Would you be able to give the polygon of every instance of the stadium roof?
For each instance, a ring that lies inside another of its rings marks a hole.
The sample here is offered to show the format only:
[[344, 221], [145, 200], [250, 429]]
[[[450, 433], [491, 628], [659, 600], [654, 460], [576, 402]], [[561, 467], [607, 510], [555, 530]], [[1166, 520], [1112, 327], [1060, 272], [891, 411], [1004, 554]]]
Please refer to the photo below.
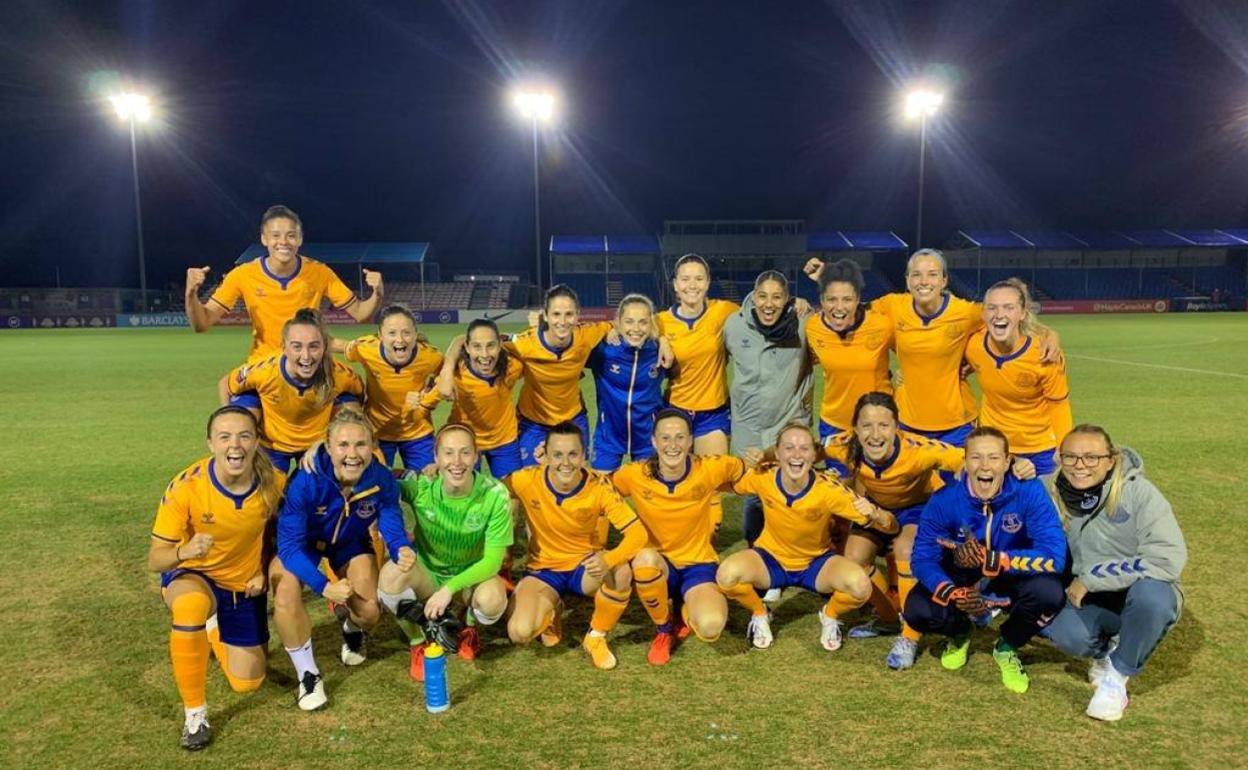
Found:
[[636, 254], [656, 255], [661, 253], [659, 241], [655, 236], [645, 235], [553, 235], [550, 241], [549, 249], [552, 253], [565, 254]]
[[889, 231], [826, 231], [824, 232], [812, 232], [807, 235], [807, 251], [830, 251], [863, 250], [878, 251], [907, 250], [909, 245], [894, 233]]
[[[378, 242], [376, 243], [305, 243], [300, 250], [301, 253], [327, 264], [396, 263], [420, 263], [426, 260], [430, 249], [430, 244], [426, 242]], [[236, 260], [236, 265], [248, 262], [267, 254], [267, 249], [259, 244], [251, 244]]]
[[1068, 231], [1032, 230], [976, 230], [960, 230], [954, 240], [955, 244], [987, 249], [1113, 250], [1129, 250], [1143, 248], [1238, 247], [1248, 245], [1248, 229], [1216, 229], [1172, 230], [1162, 229], [1111, 231], [1076, 230]]

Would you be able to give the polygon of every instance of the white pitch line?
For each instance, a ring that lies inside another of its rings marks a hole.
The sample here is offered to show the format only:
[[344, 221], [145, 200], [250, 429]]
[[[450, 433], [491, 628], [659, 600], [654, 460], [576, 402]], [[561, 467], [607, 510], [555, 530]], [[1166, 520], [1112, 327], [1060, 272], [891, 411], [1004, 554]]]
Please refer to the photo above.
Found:
[[1091, 356], [1067, 353], [1065, 357], [1108, 363], [1183, 372], [1226, 377], [1248, 380], [1248, 374], [1244, 374], [1211, 370], [1156, 364], [1125, 360]]
[[1184, 348], [1217, 344], [1222, 342], [1220, 338], [1214, 337], [1194, 341], [1131, 346], [1116, 346], [1111, 349], [1118, 351], [1157, 350], [1161, 349]]

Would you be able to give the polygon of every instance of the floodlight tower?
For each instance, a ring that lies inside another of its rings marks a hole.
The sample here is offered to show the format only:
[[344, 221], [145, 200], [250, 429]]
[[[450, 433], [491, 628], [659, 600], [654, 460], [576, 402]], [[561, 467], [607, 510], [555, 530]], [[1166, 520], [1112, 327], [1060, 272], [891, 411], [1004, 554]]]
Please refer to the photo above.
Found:
[[944, 102], [944, 93], [925, 88], [916, 88], [905, 95], [905, 115], [908, 120], [918, 119], [920, 132], [920, 148], [918, 182], [918, 198], [914, 249], [922, 249], [922, 231], [927, 119], [935, 114]]
[[144, 312], [148, 311], [144, 245], [137, 158], [136, 123], [146, 123], [151, 119], [153, 112], [150, 98], [142, 93], [130, 91], [113, 95], [110, 100], [118, 118], [128, 123], [132, 156], [132, 166], [140, 284], [140, 310]]
[[[539, 124], [548, 124], [555, 118], [556, 98], [551, 90], [536, 88], [519, 88], [512, 92], [512, 105], [521, 117], [530, 121], [532, 130], [534, 206], [535, 222], [535, 268], [534, 281], [540, 294], [542, 288], [541, 273], [540, 189]], [[550, 268], [550, 279], [553, 283], [553, 256]]]

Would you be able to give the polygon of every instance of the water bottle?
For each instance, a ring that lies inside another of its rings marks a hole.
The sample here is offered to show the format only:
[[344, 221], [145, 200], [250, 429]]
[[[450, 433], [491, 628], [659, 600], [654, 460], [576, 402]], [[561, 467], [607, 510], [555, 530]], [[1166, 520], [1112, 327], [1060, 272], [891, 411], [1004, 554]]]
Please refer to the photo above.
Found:
[[446, 711], [450, 706], [449, 693], [446, 672], [446, 660], [442, 646], [435, 644], [431, 644], [426, 648], [424, 663], [425, 682], [424, 683], [426, 707], [430, 713], [440, 713]]

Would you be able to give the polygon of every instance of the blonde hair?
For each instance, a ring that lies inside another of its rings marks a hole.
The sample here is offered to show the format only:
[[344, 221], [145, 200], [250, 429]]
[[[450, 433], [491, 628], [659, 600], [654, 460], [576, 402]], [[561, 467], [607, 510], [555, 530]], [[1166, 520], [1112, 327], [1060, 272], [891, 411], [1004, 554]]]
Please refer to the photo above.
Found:
[[290, 329], [295, 326], [314, 326], [318, 331], [322, 339], [323, 355], [317, 371], [311, 379], [311, 385], [320, 405], [324, 405], [333, 397], [334, 379], [334, 359], [330, 349], [332, 338], [321, 314], [317, 309], [304, 308], [297, 311], [294, 316], [283, 324], [282, 333], [283, 345], [287, 341]]
[[653, 301], [648, 297], [642, 294], [636, 293], [630, 293], [622, 298], [618, 304], [616, 317], [617, 321], [621, 319], [626, 307], [633, 305], [642, 305], [646, 308], [650, 315], [650, 337], [655, 340], [659, 335], [655, 309]]
[[[1071, 436], [1078, 434], [1093, 435], [1101, 437], [1107, 445], [1113, 464], [1103, 483], [1105, 492], [1098, 509], [1112, 511], [1116, 510], [1121, 500], [1125, 479], [1122, 464], [1122, 453], [1114, 444], [1106, 430], [1098, 425], [1085, 423], [1074, 426], [1059, 443], [1058, 451]], [[1046, 483], [1047, 490], [1065, 525], [1071, 518], [1056, 487], [1057, 478], [1061, 471], [1059, 467], [1058, 473], [1053, 475]]]
[[1020, 332], [1024, 335], [1031, 335], [1037, 333], [1047, 334], [1051, 333], [1051, 329], [1040, 322], [1037, 316], [1038, 310], [1027, 285], [1021, 278], [1011, 277], [993, 284], [984, 293], [985, 300], [992, 291], [1005, 288], [1012, 289], [1019, 295], [1024, 315], [1019, 325]]
[[356, 425], [363, 427], [371, 440], [374, 436], [374, 429], [368, 418], [358, 409], [351, 405], [345, 405], [336, 411], [327, 425], [325, 436], [327, 441], [334, 431], [338, 428], [345, 425]]
[[940, 266], [942, 273], [947, 278], [949, 274], [948, 271], [947, 261], [942, 251], [932, 248], [921, 248], [913, 253], [909, 258], [906, 265], [906, 273], [909, 274], [912, 269], [915, 262], [920, 259], [926, 257], [934, 258]]

